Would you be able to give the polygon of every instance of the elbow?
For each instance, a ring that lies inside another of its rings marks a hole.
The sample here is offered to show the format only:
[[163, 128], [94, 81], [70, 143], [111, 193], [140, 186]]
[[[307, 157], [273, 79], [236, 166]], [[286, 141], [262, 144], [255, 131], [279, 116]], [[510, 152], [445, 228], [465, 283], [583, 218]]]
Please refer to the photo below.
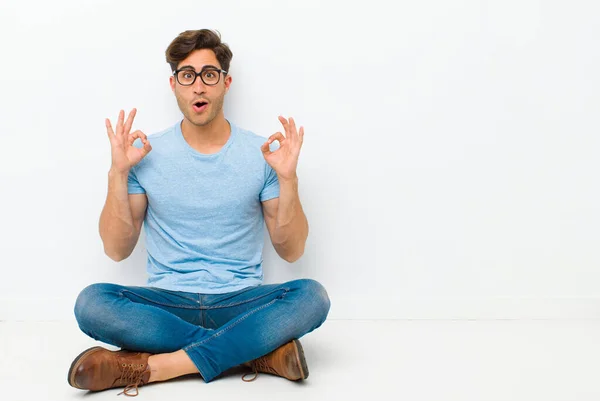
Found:
[[273, 238], [273, 244], [278, 255], [288, 263], [293, 263], [300, 259], [304, 253], [308, 231], [307, 229], [303, 236], [298, 237], [285, 239], [277, 238]]
[[303, 254], [299, 254], [299, 255], [291, 257], [290, 256], [284, 257], [284, 260], [289, 263], [293, 263], [297, 261], [302, 255]]
[[291, 252], [284, 255], [282, 255], [282, 257], [285, 261], [289, 263], [293, 263], [300, 259], [304, 253], [304, 247], [302, 247], [302, 248], [295, 252]]
[[133, 251], [133, 247], [130, 245], [128, 246], [125, 244], [131, 242], [127, 239], [121, 240], [107, 236], [103, 236], [101, 231], [100, 235], [102, 240], [104, 253], [112, 260], [116, 262], [122, 261], [126, 259], [131, 255]]
[[112, 251], [106, 248], [104, 248], [104, 251], [107, 256], [111, 259], [116, 262], [119, 262], [124, 260], [130, 255], [120, 254], [117, 252]]
[[287, 249], [283, 247], [276, 244], [273, 245], [275, 245], [275, 249], [278, 255], [284, 260], [289, 263], [292, 263], [298, 260], [303, 255], [304, 251], [304, 246], [300, 249], [296, 250]]

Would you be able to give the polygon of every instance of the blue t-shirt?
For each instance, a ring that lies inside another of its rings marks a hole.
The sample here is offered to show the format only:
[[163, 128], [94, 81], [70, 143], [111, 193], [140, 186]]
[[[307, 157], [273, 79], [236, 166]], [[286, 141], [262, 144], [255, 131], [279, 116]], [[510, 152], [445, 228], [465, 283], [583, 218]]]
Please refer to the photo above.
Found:
[[173, 127], [148, 137], [153, 150], [129, 171], [128, 192], [132, 194], [146, 193], [148, 204], [144, 224], [146, 236], [148, 285], [169, 290], [211, 294], [230, 292], [262, 283], [262, 254], [264, 242], [264, 221], [261, 202], [279, 197], [279, 184], [276, 173], [265, 161], [260, 148], [267, 139], [231, 124], [231, 134], [227, 142], [218, 153], [207, 155], [194, 150], [183, 138], [180, 121]]

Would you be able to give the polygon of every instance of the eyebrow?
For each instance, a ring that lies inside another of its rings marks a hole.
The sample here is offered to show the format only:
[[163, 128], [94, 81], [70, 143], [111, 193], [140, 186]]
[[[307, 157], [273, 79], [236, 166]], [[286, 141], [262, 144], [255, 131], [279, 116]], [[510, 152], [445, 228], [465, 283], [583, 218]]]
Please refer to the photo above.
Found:
[[[195, 68], [193, 66], [189, 65], [186, 65], [181, 67], [180, 66], [179, 70], [188, 69], [194, 70], [195, 72]], [[212, 65], [204, 65], [201, 70], [203, 70], [207, 68], [210, 68], [219, 69], [219, 67]]]

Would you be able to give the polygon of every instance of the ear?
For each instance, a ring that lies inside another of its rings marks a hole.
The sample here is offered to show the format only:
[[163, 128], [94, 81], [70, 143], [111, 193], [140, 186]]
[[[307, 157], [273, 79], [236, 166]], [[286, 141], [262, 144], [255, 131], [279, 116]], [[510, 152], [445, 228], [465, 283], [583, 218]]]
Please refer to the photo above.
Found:
[[224, 82], [226, 91], [228, 91], [230, 86], [232, 82], [232, 78], [231, 75], [227, 74], [227, 75]]
[[170, 86], [172, 91], [175, 92], [175, 79], [173, 75], [171, 75], [169, 80]]

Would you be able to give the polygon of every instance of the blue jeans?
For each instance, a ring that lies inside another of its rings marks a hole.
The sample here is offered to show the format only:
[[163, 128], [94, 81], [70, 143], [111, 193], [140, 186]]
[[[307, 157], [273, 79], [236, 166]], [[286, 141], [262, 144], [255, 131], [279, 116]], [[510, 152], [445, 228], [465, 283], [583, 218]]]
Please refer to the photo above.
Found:
[[238, 291], [221, 294], [202, 294], [173, 291], [150, 287], [136, 287], [102, 283], [89, 285], [78, 296], [74, 311], [79, 326], [84, 333], [97, 340], [128, 350], [147, 352], [154, 354], [172, 352], [183, 349], [193, 362], [207, 383], [226, 370], [262, 356], [295, 338], [299, 338], [319, 327], [325, 320], [331, 305], [326, 290], [319, 282], [308, 279], [302, 279], [280, 284], [252, 286]]

